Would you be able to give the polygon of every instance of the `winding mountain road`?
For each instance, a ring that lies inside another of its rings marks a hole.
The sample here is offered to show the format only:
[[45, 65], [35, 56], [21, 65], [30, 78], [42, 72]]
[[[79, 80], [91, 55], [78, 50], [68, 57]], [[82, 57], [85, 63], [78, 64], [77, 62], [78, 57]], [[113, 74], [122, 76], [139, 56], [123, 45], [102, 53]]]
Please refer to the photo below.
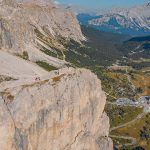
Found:
[[145, 114], [144, 112], [140, 114], [134, 119], [132, 120], [131, 121], [121, 125], [114, 127], [111, 128], [110, 131], [111, 132], [120, 128], [122, 128], [130, 125], [134, 123], [138, 120], [142, 118]]
[[[115, 146], [118, 148], [120, 148], [124, 146], [129, 147], [127, 146], [132, 146], [136, 145], [137, 141], [136, 138], [128, 136], [124, 136], [114, 135], [110, 135], [111, 138], [115, 138], [127, 140], [131, 140], [131, 142], [129, 143], [127, 143], [123, 145], [122, 144]], [[121, 128], [131, 125], [140, 119], [145, 115], [144, 111], [143, 113], [139, 114], [136, 118], [128, 122], [118, 126], [114, 127], [111, 128], [110, 131], [111, 132], [120, 128]]]

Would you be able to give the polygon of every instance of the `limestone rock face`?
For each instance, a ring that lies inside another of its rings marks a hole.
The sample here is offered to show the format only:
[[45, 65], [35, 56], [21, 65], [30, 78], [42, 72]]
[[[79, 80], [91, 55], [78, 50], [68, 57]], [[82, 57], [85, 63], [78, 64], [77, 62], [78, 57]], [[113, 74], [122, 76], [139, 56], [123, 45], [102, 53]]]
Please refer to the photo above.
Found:
[[[17, 5], [17, 7], [13, 7], [13, 3], [15, 6], [15, 2], [11, 0], [6, 0], [2, 2], [5, 3], [1, 6], [0, 13], [0, 31], [1, 35], [0, 37], [6, 37], [8, 38], [3, 38], [3, 43], [1, 43], [1, 47], [12, 47], [16, 49], [20, 47], [21, 48], [27, 43], [34, 43], [36, 39], [35, 33], [34, 30], [37, 29], [43, 34], [48, 36], [52, 36], [54, 39], [57, 36], [59, 36], [70, 39], [71, 38], [77, 41], [84, 40], [80, 27], [74, 14], [69, 11], [63, 9], [58, 7], [51, 3], [49, 5], [43, 6], [42, 4], [42, 6], [38, 3], [22, 3]], [[5, 43], [9, 43], [10, 44], [5, 44]]]
[[[17, 80], [6, 82], [4, 80], [3, 86], [0, 86], [0, 133], [0, 144], [2, 150], [113, 150], [113, 145], [111, 140], [108, 136], [109, 132], [109, 120], [106, 114], [103, 113], [106, 100], [105, 95], [101, 88], [101, 83], [99, 79], [94, 74], [89, 71], [85, 69], [80, 69], [67, 68], [52, 72], [47, 76], [43, 76], [40, 81], [36, 81], [31, 78], [29, 83]], [[13, 84], [15, 86], [9, 86]]]
[[[48, 49], [52, 52], [51, 46], [57, 48], [63, 49], [63, 44], [57, 39], [63, 39], [68, 40], [73, 39], [79, 42], [86, 39], [82, 34], [80, 27], [76, 18], [74, 14], [68, 10], [66, 10], [51, 3], [44, 5], [35, 1], [19, 3], [13, 2], [16, 0], [3, 0], [0, 4], [0, 49], [7, 51], [14, 54], [21, 55], [24, 51], [28, 52], [29, 60], [34, 61], [34, 62], [40, 60], [45, 61], [51, 65], [61, 68], [66, 62], [60, 60], [49, 57], [40, 52], [41, 47]], [[47, 40], [47, 43], [44, 42]]]

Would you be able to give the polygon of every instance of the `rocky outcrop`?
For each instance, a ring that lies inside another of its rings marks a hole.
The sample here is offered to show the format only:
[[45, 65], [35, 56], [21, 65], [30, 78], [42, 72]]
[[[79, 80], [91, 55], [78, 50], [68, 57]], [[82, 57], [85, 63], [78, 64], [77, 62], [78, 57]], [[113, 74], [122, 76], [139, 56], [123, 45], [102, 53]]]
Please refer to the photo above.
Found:
[[[51, 72], [47, 78], [43, 78], [39, 81], [35, 82], [35, 80], [31, 81], [28, 84], [20, 81], [20, 85], [15, 86], [11, 88], [8, 83], [5, 89], [0, 88], [1, 92], [0, 101], [0, 109], [1, 113], [0, 126], [0, 139], [1, 149], [6, 150], [86, 150], [112, 150], [113, 145], [111, 140], [108, 136], [109, 132], [109, 120], [106, 114], [103, 112], [106, 101], [105, 95], [101, 88], [101, 84], [99, 79], [95, 75], [89, 71], [84, 69], [78, 69], [68, 68], [57, 71]], [[14, 80], [9, 83], [11, 84], [17, 82], [19, 82]]]
[[0, 49], [7, 51], [14, 54], [21, 55], [25, 50], [29, 56], [29, 60], [34, 62], [40, 60], [45, 61], [50, 64], [54, 66], [59, 68], [63, 66], [67, 62], [59, 60], [56, 58], [49, 57], [40, 51], [42, 49], [47, 49], [50, 51], [54, 51], [54, 49], [58, 49], [63, 50], [63, 43], [59, 40], [65, 39], [66, 41], [72, 39], [79, 42], [86, 39], [83, 36], [79, 25], [74, 14], [69, 11], [59, 7], [51, 3], [45, 5], [41, 5], [41, 3], [36, 3], [36, 1], [25, 3], [21, 3], [17, 4], [11, 0], [5, 0], [0, 3]]
[[[51, 2], [49, 5], [43, 6], [42, 4], [42, 6], [38, 3], [30, 3], [32, 2], [19, 4], [15, 7], [14, 8], [12, 4], [11, 6], [12, 0], [7, 0], [6, 2], [4, 1], [0, 11], [1, 21], [0, 19], [1, 29], [1, 33], [3, 37], [7, 35], [8, 36], [7, 41], [8, 39], [13, 43], [12, 46], [13, 48], [17, 48], [18, 46], [22, 47], [25, 43], [35, 42], [36, 38], [34, 30], [37, 29], [44, 35], [48, 36], [52, 36], [54, 38], [58, 36], [65, 37], [63, 38], [73, 39], [77, 41], [80, 41], [85, 39], [83, 36], [79, 25], [74, 14], [69, 11], [66, 10], [66, 11], [61, 8], [59, 8], [53, 4]], [[5, 41], [2, 46], [6, 47], [5, 46]], [[11, 5], [7, 5], [8, 2]], [[5, 37], [4, 40], [6, 41]]]
[[15, 7], [17, 6], [17, 4], [15, 0], [0, 0], [0, 4], [3, 5], [5, 5]]

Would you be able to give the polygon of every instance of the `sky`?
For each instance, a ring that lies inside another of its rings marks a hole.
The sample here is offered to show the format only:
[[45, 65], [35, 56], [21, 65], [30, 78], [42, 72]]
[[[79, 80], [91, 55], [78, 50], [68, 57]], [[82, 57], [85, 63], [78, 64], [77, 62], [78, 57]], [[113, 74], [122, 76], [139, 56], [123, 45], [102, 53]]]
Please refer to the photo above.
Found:
[[58, 0], [56, 1], [62, 4], [67, 4], [72, 5], [79, 6], [87, 8], [92, 8], [90, 9], [95, 8], [93, 9], [101, 8], [105, 8], [120, 7], [131, 7], [137, 5], [145, 4], [146, 2], [150, 2], [150, 0]]

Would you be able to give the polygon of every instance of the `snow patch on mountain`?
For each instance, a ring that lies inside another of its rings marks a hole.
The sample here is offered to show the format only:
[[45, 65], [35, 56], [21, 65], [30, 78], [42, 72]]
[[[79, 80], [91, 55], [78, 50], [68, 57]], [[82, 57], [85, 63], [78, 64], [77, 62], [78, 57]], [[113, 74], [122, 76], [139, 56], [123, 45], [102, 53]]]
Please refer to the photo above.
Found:
[[104, 13], [97, 13], [96, 16], [98, 17], [94, 18], [94, 16], [92, 19], [90, 18], [87, 23], [88, 25], [92, 26], [101, 30], [117, 32], [118, 33], [132, 34], [139, 35], [150, 34], [150, 5], [146, 4], [148, 5], [134, 7], [130, 8], [123, 9], [119, 8], [108, 11]]

